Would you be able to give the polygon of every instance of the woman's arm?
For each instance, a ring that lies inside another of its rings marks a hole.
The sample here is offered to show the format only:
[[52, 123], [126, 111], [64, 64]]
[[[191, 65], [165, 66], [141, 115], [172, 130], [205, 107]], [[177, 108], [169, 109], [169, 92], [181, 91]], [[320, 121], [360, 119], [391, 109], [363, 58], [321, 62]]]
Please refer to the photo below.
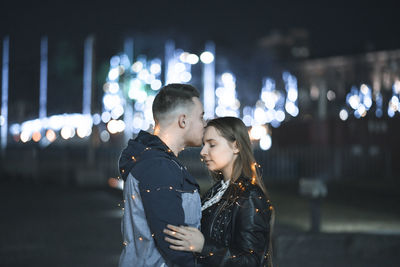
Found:
[[259, 266], [268, 251], [268, 247], [270, 239], [270, 220], [272, 212], [272, 207], [265, 197], [257, 192], [251, 192], [249, 197], [239, 202], [238, 212], [235, 218], [235, 230], [231, 244], [227, 247], [208, 239], [204, 240], [203, 236], [199, 230], [195, 228], [183, 226], [179, 227], [168, 225], [168, 229], [163, 232], [174, 238], [165, 237], [165, 241], [171, 243], [170, 248], [176, 250], [197, 252], [204, 263], [208, 266]]

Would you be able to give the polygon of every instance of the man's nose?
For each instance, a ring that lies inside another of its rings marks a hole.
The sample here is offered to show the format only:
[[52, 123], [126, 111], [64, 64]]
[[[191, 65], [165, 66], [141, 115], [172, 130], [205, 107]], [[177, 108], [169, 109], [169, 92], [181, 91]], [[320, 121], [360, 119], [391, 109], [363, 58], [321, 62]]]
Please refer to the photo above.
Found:
[[206, 154], [206, 150], [204, 146], [200, 152], [201, 157], [203, 157], [203, 159]]

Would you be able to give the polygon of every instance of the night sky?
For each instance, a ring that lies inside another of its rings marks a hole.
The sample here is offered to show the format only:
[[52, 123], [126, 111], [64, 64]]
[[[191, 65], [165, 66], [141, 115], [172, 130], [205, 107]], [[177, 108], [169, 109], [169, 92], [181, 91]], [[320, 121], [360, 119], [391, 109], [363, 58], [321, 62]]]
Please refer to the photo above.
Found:
[[335, 1], [311, 3], [280, 1], [132, 1], [110, 0], [112, 1], [83, 1], [79, 4], [72, 4], [73, 1], [4, 1], [0, 4], [1, 18], [0, 35], [8, 33], [15, 36], [30, 36], [44, 34], [73, 37], [90, 33], [109, 35], [126, 33], [141, 34], [159, 34], [182, 35], [202, 43], [206, 40], [213, 40], [220, 46], [238, 49], [245, 47], [251, 48], [261, 38], [277, 30], [283, 32], [293, 28], [303, 28], [309, 30], [311, 56], [315, 57], [359, 53], [369, 51], [400, 48], [398, 9], [395, 2], [380, 2], [380, 6], [368, 4], [364, 1], [348, 1], [340, 4]]
[[79, 4], [72, 1], [1, 1], [0, 6], [0, 37], [11, 35], [10, 70], [10, 118], [18, 121], [37, 114], [38, 107], [40, 66], [40, 39], [44, 34], [49, 37], [48, 113], [55, 114], [66, 112], [79, 112], [81, 108], [83, 41], [90, 33], [96, 36], [96, 95], [100, 97], [108, 65], [109, 58], [122, 50], [123, 39], [127, 36], [135, 38], [135, 53], [141, 53], [153, 57], [163, 57], [164, 43], [167, 39], [175, 40], [178, 47], [198, 54], [202, 51], [207, 40], [213, 40], [216, 44], [218, 55], [228, 58], [224, 61], [219, 59], [220, 69], [231, 71], [237, 75], [239, 96], [246, 104], [253, 105], [257, 99], [262, 77], [276, 69], [276, 65], [267, 63], [261, 54], [269, 50], [259, 50], [260, 39], [277, 32], [286, 35], [293, 29], [305, 29], [308, 33], [308, 45], [311, 58], [357, 54], [371, 51], [400, 49], [400, 35], [397, 4], [384, 2], [379, 7], [361, 2], [348, 1], [344, 3], [293, 3], [281, 1], [140, 1], [104, 0], [102, 1], [83, 1]]

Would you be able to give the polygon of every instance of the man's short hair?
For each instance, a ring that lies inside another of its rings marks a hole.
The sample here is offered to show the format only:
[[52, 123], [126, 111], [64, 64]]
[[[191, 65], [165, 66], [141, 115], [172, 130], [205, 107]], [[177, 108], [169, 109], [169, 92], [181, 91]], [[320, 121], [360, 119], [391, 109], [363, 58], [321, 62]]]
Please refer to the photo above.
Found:
[[152, 109], [154, 119], [156, 123], [160, 123], [161, 120], [165, 119], [168, 114], [174, 110], [179, 107], [184, 107], [193, 104], [193, 97], [200, 97], [198, 90], [194, 87], [188, 84], [184, 84], [172, 83], [174, 84], [169, 84], [161, 88], [160, 92], [156, 96], [153, 102]]

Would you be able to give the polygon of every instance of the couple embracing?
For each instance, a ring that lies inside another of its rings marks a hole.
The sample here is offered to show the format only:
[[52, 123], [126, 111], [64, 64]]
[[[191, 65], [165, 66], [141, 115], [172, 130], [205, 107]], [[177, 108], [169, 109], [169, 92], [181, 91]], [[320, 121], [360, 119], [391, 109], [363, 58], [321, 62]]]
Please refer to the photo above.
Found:
[[[271, 236], [273, 220], [273, 209], [255, 162], [247, 129], [240, 119], [232, 117], [224, 117], [211, 120], [206, 123], [203, 118], [204, 112], [198, 91], [192, 86], [185, 84], [170, 84], [163, 87], [154, 99], [152, 110], [155, 122], [154, 134], [141, 131], [135, 139], [130, 141], [122, 153], [119, 163], [120, 172], [124, 181], [124, 214], [122, 220], [123, 249], [119, 263], [119, 267], [138, 266], [260, 266], [271, 266]], [[200, 198], [198, 183], [176, 157], [186, 147], [198, 147], [202, 145], [201, 156], [216, 183]]]

